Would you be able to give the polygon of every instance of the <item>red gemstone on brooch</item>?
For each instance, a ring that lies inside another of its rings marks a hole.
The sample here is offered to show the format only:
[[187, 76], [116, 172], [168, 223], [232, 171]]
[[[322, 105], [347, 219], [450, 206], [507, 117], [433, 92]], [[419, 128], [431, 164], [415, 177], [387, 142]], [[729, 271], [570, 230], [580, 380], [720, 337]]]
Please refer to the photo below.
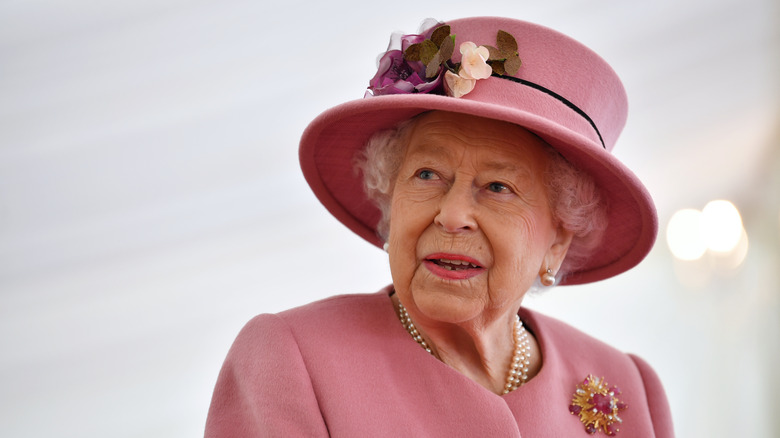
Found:
[[617, 398], [621, 393], [618, 387], [610, 387], [604, 379], [588, 375], [576, 388], [569, 410], [573, 415], [578, 415], [587, 433], [594, 434], [600, 430], [609, 436], [614, 436], [619, 430], [619, 425], [623, 422], [618, 413], [627, 408], [626, 404]]

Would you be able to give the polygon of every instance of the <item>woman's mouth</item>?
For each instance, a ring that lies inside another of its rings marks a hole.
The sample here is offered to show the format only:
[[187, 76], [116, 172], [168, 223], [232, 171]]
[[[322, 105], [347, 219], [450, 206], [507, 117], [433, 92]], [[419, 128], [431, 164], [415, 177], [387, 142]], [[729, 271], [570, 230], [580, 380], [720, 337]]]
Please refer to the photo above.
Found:
[[451, 280], [461, 280], [473, 277], [483, 272], [486, 269], [480, 265], [478, 261], [465, 256], [443, 255], [434, 254], [424, 259], [423, 263], [430, 272], [441, 278]]
[[479, 266], [473, 263], [461, 260], [445, 259], [432, 259], [430, 261], [448, 270], [458, 270], [479, 268]]

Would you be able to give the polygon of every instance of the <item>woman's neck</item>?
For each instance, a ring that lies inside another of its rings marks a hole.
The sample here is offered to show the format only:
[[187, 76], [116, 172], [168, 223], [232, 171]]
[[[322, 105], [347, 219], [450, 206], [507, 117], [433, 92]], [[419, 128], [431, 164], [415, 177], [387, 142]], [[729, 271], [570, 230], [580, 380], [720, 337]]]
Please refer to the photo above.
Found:
[[[431, 350], [432, 354], [462, 374], [494, 393], [503, 394], [516, 350], [515, 329], [515, 313], [511, 312], [497, 318], [493, 318], [489, 321], [481, 320], [468, 321], [460, 324], [427, 324], [421, 317], [419, 321], [410, 315], [415, 326]], [[532, 378], [541, 367], [541, 359], [537, 341], [529, 334], [530, 363], [528, 367], [528, 379]], [[392, 299], [398, 311], [398, 297], [394, 294]]]

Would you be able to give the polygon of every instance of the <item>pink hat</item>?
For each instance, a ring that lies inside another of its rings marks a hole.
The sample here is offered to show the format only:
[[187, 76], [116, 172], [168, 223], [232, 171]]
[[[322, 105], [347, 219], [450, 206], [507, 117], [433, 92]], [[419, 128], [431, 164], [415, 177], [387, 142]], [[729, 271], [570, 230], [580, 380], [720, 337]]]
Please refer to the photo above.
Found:
[[[591, 175], [609, 204], [608, 225], [603, 241], [581, 269], [567, 275], [560, 284], [581, 284], [600, 280], [622, 273], [639, 263], [653, 247], [658, 228], [656, 212], [651, 196], [635, 175], [610, 153], [625, 123], [627, 112], [625, 91], [617, 75], [602, 58], [573, 39], [545, 27], [513, 19], [482, 17], [449, 21], [451, 35], [432, 37], [433, 27], [422, 35], [402, 36], [403, 49], [427, 39], [427, 45], [450, 61], [439, 66], [440, 58], [433, 61], [406, 62], [402, 52], [389, 50], [380, 61], [380, 71], [371, 82], [372, 95], [331, 108], [312, 121], [301, 137], [299, 155], [304, 176], [317, 197], [334, 216], [354, 232], [380, 248], [384, 243], [376, 233], [376, 225], [381, 215], [379, 210], [365, 195], [360, 175], [353, 170], [354, 157], [374, 132], [395, 127], [399, 123], [425, 111], [438, 110], [461, 113], [514, 123], [536, 133], [574, 165]], [[461, 97], [454, 97], [443, 76], [461, 62], [460, 44], [467, 41], [490, 47], [491, 64], [493, 76], [473, 82], [475, 88]], [[507, 43], [500, 30], [514, 37], [521, 64], [510, 60], [514, 41]], [[451, 42], [456, 39], [454, 54]]]

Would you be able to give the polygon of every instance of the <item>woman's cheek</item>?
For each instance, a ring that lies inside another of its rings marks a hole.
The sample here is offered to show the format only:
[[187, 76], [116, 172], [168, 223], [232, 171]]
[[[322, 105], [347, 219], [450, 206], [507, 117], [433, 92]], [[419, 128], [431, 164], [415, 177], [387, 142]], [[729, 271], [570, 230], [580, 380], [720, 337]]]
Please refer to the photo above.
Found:
[[[394, 282], [400, 285], [409, 283], [412, 273], [412, 265], [416, 259], [415, 248], [417, 239], [413, 233], [413, 229], [409, 223], [409, 216], [403, 213], [403, 202], [393, 200], [393, 209], [391, 214], [390, 229], [388, 241], [388, 250], [391, 272]], [[394, 215], [392, 213], [399, 212]]]

